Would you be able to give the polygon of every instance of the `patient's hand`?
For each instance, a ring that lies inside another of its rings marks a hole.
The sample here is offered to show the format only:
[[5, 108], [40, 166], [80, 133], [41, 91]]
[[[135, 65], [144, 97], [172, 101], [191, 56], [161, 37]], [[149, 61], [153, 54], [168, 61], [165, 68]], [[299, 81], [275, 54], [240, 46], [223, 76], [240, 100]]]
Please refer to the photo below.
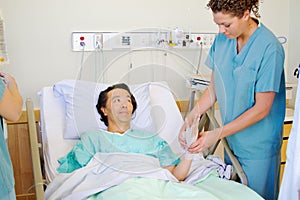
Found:
[[[196, 105], [192, 110], [185, 118], [185, 119], [184, 123], [180, 130], [179, 136], [179, 141], [182, 147], [182, 148], [186, 149], [187, 147], [187, 143], [185, 133], [189, 127], [190, 127], [194, 126], [194, 128], [197, 128], [197, 135], [198, 133], [198, 125], [201, 115], [200, 111], [200, 107], [199, 104], [196, 104]], [[195, 127], [195, 124], [197, 121], [197, 125]]]
[[180, 131], [178, 138], [181, 146], [184, 150], [185, 149], [187, 145], [186, 144], [186, 140], [185, 133], [188, 126], [189, 125], [185, 122], [181, 128]]
[[199, 124], [200, 116], [195, 116], [192, 122], [193, 123], [190, 123], [186, 120], [180, 131], [179, 137], [179, 141], [183, 149], [187, 150], [188, 147], [197, 140], [198, 136], [198, 128]]

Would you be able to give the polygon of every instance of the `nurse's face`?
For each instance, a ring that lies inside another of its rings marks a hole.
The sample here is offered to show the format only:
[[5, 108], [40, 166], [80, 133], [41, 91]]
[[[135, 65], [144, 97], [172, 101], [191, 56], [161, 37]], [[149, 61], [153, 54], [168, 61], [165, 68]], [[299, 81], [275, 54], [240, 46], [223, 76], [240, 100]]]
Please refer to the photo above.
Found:
[[108, 119], [108, 124], [129, 124], [131, 120], [132, 116], [133, 106], [131, 101], [131, 97], [130, 95], [126, 90], [117, 88], [107, 93], [108, 97], [107, 101], [106, 106], [103, 111], [107, 115]]
[[225, 13], [221, 12], [213, 13], [213, 18], [214, 22], [218, 25], [219, 29], [219, 33], [221, 33], [225, 35], [227, 37], [231, 39], [233, 39], [241, 36], [245, 31], [247, 27], [248, 23], [249, 15], [249, 11], [245, 11], [244, 16], [240, 17], [234, 16], [233, 15], [229, 13]]

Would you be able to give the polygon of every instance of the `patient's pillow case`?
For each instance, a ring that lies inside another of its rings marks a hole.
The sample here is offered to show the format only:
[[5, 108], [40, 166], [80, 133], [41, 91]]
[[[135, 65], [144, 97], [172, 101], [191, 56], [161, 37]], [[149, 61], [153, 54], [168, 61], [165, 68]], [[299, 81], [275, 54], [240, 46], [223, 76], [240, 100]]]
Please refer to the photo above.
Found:
[[[107, 128], [104, 123], [100, 119], [100, 115], [97, 111], [96, 106], [100, 92], [106, 89], [106, 88], [111, 85], [92, 82], [76, 80], [64, 80], [59, 82], [54, 85], [53, 90], [55, 96], [60, 96], [64, 99], [65, 103], [65, 116], [64, 139], [78, 139], [84, 132], [96, 130], [106, 130]], [[152, 132], [156, 131], [155, 125], [151, 117], [151, 111], [149, 89], [149, 83], [145, 83], [145, 84], [129, 86], [131, 91], [135, 97], [138, 105], [132, 120], [132, 127], [138, 129], [143, 129]]]

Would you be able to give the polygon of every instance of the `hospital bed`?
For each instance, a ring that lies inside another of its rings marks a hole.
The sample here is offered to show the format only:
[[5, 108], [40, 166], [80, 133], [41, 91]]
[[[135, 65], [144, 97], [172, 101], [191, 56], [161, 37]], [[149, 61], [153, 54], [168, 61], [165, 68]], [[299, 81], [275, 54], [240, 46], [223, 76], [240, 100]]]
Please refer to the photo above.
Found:
[[[243, 184], [230, 180], [218, 178], [215, 170], [200, 178], [198, 182], [192, 185], [182, 182], [167, 181], [163, 178], [158, 178], [138, 176], [128, 177], [120, 182], [109, 184], [107, 180], [103, 183], [105, 176], [98, 175], [97, 180], [98, 187], [94, 182], [84, 180], [94, 180], [87, 175], [99, 170], [92, 167], [95, 171], [88, 171], [88, 169], [77, 170], [69, 175], [59, 175], [56, 170], [59, 164], [57, 160], [67, 154], [85, 131], [104, 128], [95, 107], [99, 92], [106, 88], [108, 84], [76, 80], [63, 80], [50, 87], [44, 87], [40, 92], [40, 135], [42, 144], [38, 143], [36, 126], [34, 116], [34, 106], [30, 98], [26, 102], [33, 165], [36, 194], [37, 199], [44, 199], [44, 189], [46, 184], [46, 199], [60, 199], [64, 197], [68, 199], [78, 199], [93, 194], [92, 198], [107, 199], [126, 199], [127, 194], [129, 200], [137, 196], [141, 199], [161, 199], [165, 198], [176, 199], [263, 199], [253, 191], [246, 186], [247, 180], [239, 164], [227, 145], [226, 140], [221, 141], [234, 164], [234, 172], [231, 176], [237, 175]], [[130, 85], [131, 90], [137, 99], [138, 107], [132, 123], [132, 127], [155, 132], [168, 142], [174, 152], [179, 155], [183, 152], [177, 139], [179, 130], [183, 123], [183, 118], [167, 82], [147, 82], [142, 84]], [[200, 129], [210, 130], [219, 126], [211, 109], [201, 118]], [[204, 158], [215, 151], [216, 146], [204, 153]], [[38, 155], [41, 147], [43, 156]], [[200, 161], [206, 163], [206, 159]], [[92, 189], [87, 187], [92, 185]]]

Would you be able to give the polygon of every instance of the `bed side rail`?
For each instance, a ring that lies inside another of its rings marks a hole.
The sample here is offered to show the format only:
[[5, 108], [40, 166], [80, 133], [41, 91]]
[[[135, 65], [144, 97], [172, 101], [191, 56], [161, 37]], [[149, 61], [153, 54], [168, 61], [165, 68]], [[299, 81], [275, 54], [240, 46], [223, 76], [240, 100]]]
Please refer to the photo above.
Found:
[[34, 179], [35, 187], [35, 191], [36, 199], [39, 200], [43, 200], [44, 198], [44, 181], [42, 175], [41, 163], [40, 161], [39, 148], [41, 148], [41, 144], [38, 142], [37, 135], [36, 122], [34, 112], [34, 108], [32, 100], [30, 98], [26, 99], [26, 107], [28, 122], [29, 136], [30, 140], [31, 154], [33, 170]]
[[[247, 178], [239, 162], [229, 147], [228, 143], [225, 137], [224, 139], [219, 140], [216, 144], [209, 149], [207, 150], [210, 152], [204, 152], [207, 154], [213, 154], [215, 151], [220, 141], [224, 147], [224, 149], [229, 157], [232, 163], [234, 169], [232, 177], [233, 180], [237, 180], [236, 173], [241, 183], [245, 185], [249, 185], [248, 184]], [[218, 122], [217, 121], [214, 116], [213, 110], [211, 109], [207, 111], [204, 116], [203, 119], [200, 120], [200, 125], [202, 128], [203, 126], [205, 130], [211, 130], [220, 127]]]

